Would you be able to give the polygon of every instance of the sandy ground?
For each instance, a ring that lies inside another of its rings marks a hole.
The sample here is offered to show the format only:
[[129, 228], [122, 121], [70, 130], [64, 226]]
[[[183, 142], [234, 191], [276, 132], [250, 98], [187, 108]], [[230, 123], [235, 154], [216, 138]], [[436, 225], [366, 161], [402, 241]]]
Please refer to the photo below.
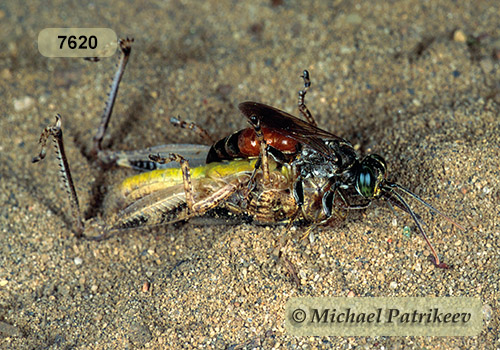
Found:
[[[303, 2], [161, 1], [108, 3], [98, 0], [86, 5], [67, 1], [18, 3], [10, 1], [0, 3], [0, 89], [2, 100], [0, 107], [0, 348], [228, 348], [390, 348], [499, 348], [499, 174], [500, 33], [498, 1], [480, 1], [464, 8], [451, 1], [374, 2], [324, 1], [307, 7]], [[201, 142], [188, 131], [173, 129], [167, 121], [173, 115], [202, 124], [214, 135], [222, 137], [246, 125], [235, 106], [246, 99], [263, 102], [296, 114], [297, 91], [303, 86], [299, 75], [307, 67], [314, 82], [306, 100], [321, 127], [352, 141], [362, 153], [376, 152], [386, 157], [391, 176], [466, 226], [464, 233], [419, 207], [437, 251], [455, 268], [441, 271], [427, 261], [428, 250], [410, 218], [400, 212], [397, 218], [383, 202], [351, 216], [342, 226], [315, 230], [315, 241], [290, 243], [285, 252], [298, 271], [301, 287], [297, 288], [283, 266], [267, 264], [280, 229], [248, 225], [166, 227], [158, 232], [134, 231], [99, 243], [76, 239], [69, 228], [71, 218], [66, 198], [58, 183], [57, 166], [52, 147], [45, 162], [32, 165], [29, 160], [40, 151], [37, 143], [40, 132], [60, 112], [63, 116], [66, 147], [86, 218], [101, 211], [92, 207], [93, 192], [129, 174], [122, 170], [102, 171], [82, 155], [92, 140], [117, 57], [94, 63], [72, 58], [49, 59], [38, 54], [36, 42], [39, 31], [48, 27], [110, 27], [121, 37], [132, 36], [136, 40], [120, 92], [105, 147], [116, 150], [133, 149], [165, 143]], [[292, 296], [348, 296], [477, 296], [483, 301], [484, 325], [481, 335], [472, 337], [294, 337], [284, 330], [284, 306]], [[411, 238], [402, 234], [405, 224], [411, 228]]]

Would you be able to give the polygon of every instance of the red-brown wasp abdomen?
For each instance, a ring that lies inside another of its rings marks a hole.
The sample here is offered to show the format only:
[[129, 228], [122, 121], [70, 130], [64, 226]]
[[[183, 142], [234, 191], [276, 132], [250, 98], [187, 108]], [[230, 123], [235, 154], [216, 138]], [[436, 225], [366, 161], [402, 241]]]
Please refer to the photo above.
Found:
[[[286, 154], [295, 153], [297, 149], [298, 142], [271, 129], [263, 127], [262, 130], [265, 141], [270, 146]], [[242, 130], [238, 138], [238, 147], [241, 155], [249, 157], [254, 156], [258, 156], [260, 152], [260, 146], [253, 128], [247, 128]]]

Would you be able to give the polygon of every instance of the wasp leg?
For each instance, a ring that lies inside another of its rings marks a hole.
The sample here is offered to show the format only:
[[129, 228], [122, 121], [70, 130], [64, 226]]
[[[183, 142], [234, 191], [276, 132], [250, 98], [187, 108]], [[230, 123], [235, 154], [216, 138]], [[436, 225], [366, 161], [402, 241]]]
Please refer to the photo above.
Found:
[[253, 127], [257, 137], [260, 146], [260, 150], [259, 157], [255, 165], [254, 173], [253, 171], [249, 184], [250, 188], [259, 168], [262, 168], [264, 185], [267, 187], [270, 183], [268, 152], [268, 146], [263, 134], [259, 119], [255, 116], [251, 116], [249, 119], [251, 124]]
[[90, 154], [95, 158], [101, 149], [101, 144], [109, 123], [118, 91], [119, 85], [126, 67], [131, 51], [131, 45], [134, 40], [130, 37], [125, 39], [120, 39], [119, 44], [122, 54], [119, 61], [117, 70], [114, 77], [103, 114], [101, 120], [101, 122], [93, 139], [94, 144]]
[[[367, 208], [371, 205], [371, 201], [369, 201], [365, 203], [354, 205], [349, 203], [347, 199], [343, 196], [341, 192], [338, 188], [330, 192], [334, 194], [338, 194], [345, 206], [344, 207], [345, 209], [354, 210], [362, 210]], [[331, 204], [333, 207], [333, 202], [334, 200], [332, 197]], [[330, 213], [329, 216], [331, 216], [332, 209], [330, 209]]]
[[63, 135], [61, 127], [61, 117], [58, 113], [56, 116], [56, 122], [53, 126], [49, 126], [44, 129], [40, 137], [41, 150], [38, 156], [33, 158], [31, 162], [35, 163], [45, 158], [46, 154], [46, 142], [51, 135], [53, 138], [56, 150], [56, 154], [59, 161], [61, 180], [64, 188], [68, 194], [74, 223], [74, 227], [73, 227], [75, 234], [79, 237], [83, 236], [84, 226], [80, 211], [78, 198], [65, 152], [63, 142]]
[[317, 124], [314, 118], [305, 104], [305, 96], [309, 87], [311, 86], [311, 82], [310, 80], [309, 73], [306, 69], [305, 71], [304, 69], [302, 77], [304, 81], [304, 87], [303, 89], [299, 91], [298, 106], [299, 110], [306, 120], [306, 121], [315, 126], [317, 125]]
[[172, 117], [169, 122], [175, 126], [191, 130], [197, 133], [197, 134], [211, 145], [215, 142], [207, 131], [203, 128], [195, 123], [191, 122], [187, 122], [174, 117]]
[[300, 280], [298, 276], [296, 267], [287, 257], [285, 251], [289, 241], [289, 237], [286, 233], [286, 230], [285, 233], [275, 241], [273, 251], [271, 252], [266, 264], [267, 266], [272, 267], [277, 266], [277, 264], [281, 262], [284, 267], [297, 287], [300, 287]]
[[[243, 197], [247, 202], [251, 192], [254, 190], [256, 185], [255, 180], [258, 170], [262, 167], [263, 171], [263, 178], [264, 188], [269, 188], [271, 182], [270, 179], [270, 175], [269, 170], [269, 181], [266, 181], [266, 175], [264, 170], [269, 168], [269, 164], [266, 168], [263, 165], [264, 164], [263, 159], [269, 160], [269, 155], [271, 155], [274, 161], [278, 163], [285, 163], [286, 160], [282, 152], [276, 149], [271, 146], [267, 145], [264, 150], [265, 158], [261, 155], [262, 151], [262, 146], [258, 158], [255, 163], [254, 169], [248, 182], [247, 188], [243, 193]], [[300, 180], [300, 186], [302, 183]], [[300, 209], [297, 210], [297, 214]], [[303, 202], [303, 197], [301, 202]], [[298, 204], [300, 206], [303, 204]]]
[[[311, 233], [318, 225], [316, 224], [312, 224], [312, 225], [308, 227], [304, 233], [300, 236], [300, 240], [303, 240], [307, 238]], [[310, 242], [313, 242], [314, 240], [314, 238], [311, 238]]]
[[279, 257], [284, 263], [285, 267], [289, 273], [294, 282], [299, 289], [300, 286], [300, 280], [297, 273], [297, 270], [294, 264], [288, 259], [281, 249], [279, 253]]

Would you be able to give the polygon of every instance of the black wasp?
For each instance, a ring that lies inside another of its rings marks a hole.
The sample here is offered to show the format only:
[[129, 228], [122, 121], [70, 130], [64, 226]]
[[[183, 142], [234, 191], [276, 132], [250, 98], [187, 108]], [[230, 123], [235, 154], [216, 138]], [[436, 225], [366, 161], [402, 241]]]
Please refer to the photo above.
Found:
[[358, 155], [351, 144], [342, 138], [319, 128], [304, 102], [304, 98], [310, 83], [309, 73], [306, 69], [303, 73], [305, 88], [299, 92], [299, 109], [307, 121], [302, 120], [274, 107], [251, 101], [241, 103], [238, 108], [248, 119], [252, 127], [241, 130], [215, 143], [211, 148], [207, 157], [207, 163], [233, 159], [258, 156], [261, 161], [257, 162], [257, 166], [265, 166], [267, 157], [272, 157], [275, 162], [289, 166], [295, 178], [291, 190], [297, 206], [296, 217], [309, 218], [313, 227], [328, 224], [333, 214], [337, 214], [339, 204], [344, 209], [362, 209], [368, 207], [374, 199], [383, 199], [410, 214], [431, 251], [433, 264], [441, 268], [448, 268], [448, 264], [442, 263], [424, 231], [420, 217], [414, 212], [402, 195], [408, 195], [440, 215], [463, 231], [463, 227], [406, 188], [397, 183], [387, 180], [387, 164], [382, 156], [375, 154], [370, 154], [362, 158]]

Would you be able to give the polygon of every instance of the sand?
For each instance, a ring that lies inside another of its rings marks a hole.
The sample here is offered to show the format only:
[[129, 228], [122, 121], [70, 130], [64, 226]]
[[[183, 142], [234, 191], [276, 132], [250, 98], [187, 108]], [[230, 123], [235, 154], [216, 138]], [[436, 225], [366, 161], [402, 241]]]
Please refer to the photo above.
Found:
[[[12, 1], [0, 5], [0, 69], [2, 102], [0, 106], [0, 347], [17, 349], [172, 348], [247, 349], [257, 348], [416, 348], [499, 348], [499, 169], [500, 38], [498, 1], [480, 1], [468, 6], [449, 1], [378, 3], [323, 2], [312, 5], [290, 1], [237, 2], [212, 0], [203, 2], [176, 1], [132, 2], [33, 2], [18, 4]], [[99, 121], [118, 55], [95, 63], [73, 58], [45, 58], [38, 53], [36, 40], [40, 30], [50, 27], [110, 27], [121, 37], [135, 37], [132, 54], [123, 79], [105, 147], [114, 150], [136, 149], [166, 143], [203, 143], [189, 131], [173, 128], [168, 121], [172, 115], [201, 124], [213, 135], [221, 138], [247, 125], [235, 106], [246, 99], [269, 104], [297, 115], [297, 91], [302, 87], [301, 70], [309, 69], [313, 84], [305, 100], [321, 127], [351, 141], [362, 154], [374, 152], [386, 157], [390, 176], [467, 227], [463, 232], [417, 205], [436, 249], [453, 269], [437, 270], [428, 260], [429, 251], [410, 217], [399, 210], [397, 216], [383, 203], [373, 203], [370, 209], [352, 213], [342, 225], [314, 230], [315, 241], [290, 242], [284, 253], [295, 266], [302, 286], [297, 287], [282, 264], [272, 264], [268, 258], [283, 229], [250, 225], [222, 226], [185, 225], [165, 227], [155, 232], [135, 230], [99, 243], [76, 238], [71, 231], [71, 217], [66, 195], [58, 184], [58, 169], [52, 146], [45, 161], [31, 165], [31, 158], [39, 152], [38, 140], [41, 130], [61, 113], [68, 156], [86, 219], [101, 213], [92, 198], [132, 172], [116, 169], [104, 171], [84, 157]], [[284, 310], [287, 299], [297, 296], [416, 296], [461, 296], [482, 298], [485, 325], [480, 335], [472, 337], [295, 337], [284, 329]], [[403, 234], [407, 225], [411, 230], [410, 238]]]

